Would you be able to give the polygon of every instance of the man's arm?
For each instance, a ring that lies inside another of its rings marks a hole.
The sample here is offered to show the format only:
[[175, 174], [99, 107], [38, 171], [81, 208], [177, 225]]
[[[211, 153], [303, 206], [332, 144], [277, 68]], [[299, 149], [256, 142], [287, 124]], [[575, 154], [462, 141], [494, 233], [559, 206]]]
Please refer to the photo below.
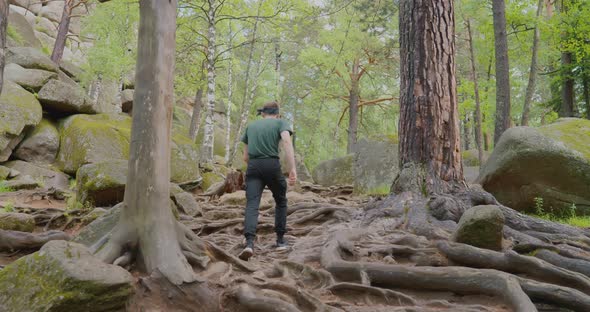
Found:
[[243, 158], [246, 163], [248, 163], [249, 159], [248, 150], [248, 144], [244, 144], [244, 151]]
[[287, 159], [287, 163], [290, 169], [289, 176], [289, 184], [294, 185], [297, 179], [296, 165], [295, 163], [294, 150], [291, 139], [289, 131], [281, 131], [281, 138], [284, 145], [284, 148]]

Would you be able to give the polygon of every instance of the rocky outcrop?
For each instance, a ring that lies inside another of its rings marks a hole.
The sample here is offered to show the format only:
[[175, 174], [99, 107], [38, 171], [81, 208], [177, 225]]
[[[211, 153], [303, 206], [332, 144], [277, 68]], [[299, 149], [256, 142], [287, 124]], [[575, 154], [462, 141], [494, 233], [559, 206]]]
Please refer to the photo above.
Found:
[[45, 71], [57, 72], [59, 67], [47, 56], [40, 51], [34, 48], [28, 47], [12, 47], [7, 49], [6, 56], [6, 63], [14, 63], [19, 65], [25, 68], [47, 70]]
[[35, 228], [35, 220], [33, 216], [28, 214], [20, 213], [14, 213], [0, 213], [0, 230], [5, 230], [27, 232], [33, 232]]
[[316, 183], [326, 186], [339, 185], [349, 185], [353, 184], [353, 173], [354, 153], [346, 156], [322, 162], [315, 167], [312, 173], [313, 179]]
[[27, 129], [35, 126], [41, 121], [42, 113], [41, 105], [33, 95], [15, 83], [5, 80], [0, 98], [0, 161], [7, 161], [16, 145], [25, 137], [23, 131]]
[[590, 120], [567, 118], [539, 128], [521, 127], [511, 128], [503, 134], [489, 159], [481, 169], [477, 182], [494, 195], [499, 202], [514, 209], [522, 211], [534, 211], [536, 199], [543, 202], [543, 209], [547, 212], [552, 212], [556, 214], [566, 214], [572, 207], [576, 206], [576, 212], [582, 214], [590, 214], [590, 144]]
[[[462, 155], [463, 165], [466, 167], [476, 167], [481, 165], [479, 161], [478, 151], [477, 149], [473, 150], [466, 150], [461, 153]], [[490, 155], [490, 153], [486, 151], [483, 151], [483, 159], [482, 159], [484, 163], [486, 162]]]
[[4, 79], [12, 81], [21, 86], [27, 90], [31, 92], [38, 92], [49, 80], [57, 77], [56, 73], [43, 70], [35, 69], [28, 69], [24, 68], [20, 65], [11, 63], [12, 64], [7, 64], [4, 70]]
[[10, 0], [9, 3], [29, 10], [30, 11], [36, 14], [38, 14], [40, 11], [42, 7], [42, 2], [38, 0]]
[[23, 311], [23, 304], [27, 305], [26, 310], [31, 312], [44, 311], [85, 311], [90, 312], [123, 310], [127, 301], [133, 293], [133, 278], [129, 272], [118, 266], [107, 264], [94, 257], [88, 249], [80, 244], [63, 241], [50, 241], [42, 247], [40, 251], [22, 258], [0, 270], [0, 302], [0, 307], [4, 307], [5, 311]]
[[495, 250], [502, 250], [504, 219], [502, 211], [499, 207], [491, 205], [485, 206], [476, 206], [469, 209], [463, 214], [460, 220], [456, 231], [453, 236], [453, 240], [457, 242], [466, 244], [481, 248]]
[[[42, 46], [40, 41], [35, 35], [33, 28], [24, 16], [18, 13], [13, 9], [9, 10], [8, 25], [8, 40], [11, 46], [20, 47], [24, 46], [28, 47], [32, 47], [40, 50]], [[33, 17], [32, 13], [29, 12], [31, 17]]]
[[59, 133], [56, 126], [50, 121], [44, 118], [37, 126], [28, 133], [13, 153], [14, 157], [29, 162], [39, 164], [50, 164], [55, 162], [58, 150], [59, 150]]
[[39, 100], [45, 109], [56, 112], [73, 114], [82, 113], [93, 114], [99, 111], [94, 103], [87, 98], [84, 91], [81, 87], [76, 86], [54, 79], [43, 86], [39, 92], [38, 97]]
[[365, 194], [388, 194], [390, 186], [399, 172], [399, 168], [398, 145], [388, 141], [370, 141], [362, 139], [357, 142], [357, 150], [354, 155], [353, 171], [354, 181], [353, 185], [355, 192]]
[[41, 183], [44, 188], [52, 188], [60, 190], [67, 190], [69, 187], [69, 176], [59, 171], [38, 165], [18, 160], [10, 161], [4, 164], [6, 167], [19, 172], [18, 178], [27, 176], [32, 178], [34, 182]]

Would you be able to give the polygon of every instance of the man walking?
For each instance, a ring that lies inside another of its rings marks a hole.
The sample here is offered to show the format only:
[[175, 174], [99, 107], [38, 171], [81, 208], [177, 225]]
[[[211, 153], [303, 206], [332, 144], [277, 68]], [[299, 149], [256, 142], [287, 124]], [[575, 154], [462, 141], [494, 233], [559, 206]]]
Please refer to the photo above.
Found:
[[244, 159], [248, 165], [246, 175], [246, 196], [247, 200], [245, 213], [244, 234], [246, 241], [246, 246], [238, 257], [243, 260], [248, 260], [254, 253], [254, 243], [258, 221], [258, 211], [262, 193], [266, 185], [270, 189], [276, 204], [275, 211], [275, 230], [277, 237], [275, 247], [279, 250], [287, 250], [287, 244], [284, 237], [286, 230], [287, 208], [287, 182], [283, 176], [279, 160], [279, 142], [282, 141], [290, 170], [288, 181], [293, 186], [297, 179], [294, 156], [294, 151], [291, 139], [292, 132], [287, 122], [279, 118], [279, 105], [275, 102], [266, 103], [263, 108], [258, 110], [258, 114], [264, 118], [253, 122], [247, 126], [241, 140], [245, 144], [244, 151]]

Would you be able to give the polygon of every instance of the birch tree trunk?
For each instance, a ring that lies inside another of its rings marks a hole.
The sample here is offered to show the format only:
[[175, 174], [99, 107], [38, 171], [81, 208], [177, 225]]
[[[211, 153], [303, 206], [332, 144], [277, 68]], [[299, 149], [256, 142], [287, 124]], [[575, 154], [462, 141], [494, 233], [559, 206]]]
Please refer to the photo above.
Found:
[[253, 90], [249, 90], [249, 86], [251, 78], [251, 69], [253, 61], [253, 57], [255, 48], [256, 35], [257, 35], [258, 20], [256, 17], [254, 24], [252, 35], [252, 39], [250, 47], [246, 70], [245, 75], [245, 81], [244, 92], [241, 105], [241, 115], [236, 128], [234, 132], [234, 136], [233, 145], [231, 149], [227, 166], [231, 166], [236, 156], [242, 132], [244, 129], [247, 122], [252, 98], [248, 96], [253, 94]]
[[201, 117], [201, 113], [203, 105], [202, 96], [203, 98], [203, 88], [201, 85], [197, 90], [194, 101], [192, 117], [191, 118], [191, 122], [189, 130], [189, 136], [193, 143], [198, 135], [200, 125]]
[[209, 4], [207, 20], [208, 20], [208, 45], [206, 54], [207, 62], [207, 107], [205, 120], [204, 133], [201, 152], [201, 163], [210, 163], [213, 161], [214, 141], [214, 132], [215, 128], [214, 119], [215, 101], [216, 79], [215, 65], [216, 51], [216, 12], [214, 4], [215, 0], [207, 0]]
[[0, 0], [0, 92], [1, 94], [3, 83], [3, 75], [5, 64], [5, 55], [7, 36], [8, 17], [9, 11], [9, 5], [8, 0]]
[[535, 89], [537, 71], [538, 48], [540, 36], [540, 30], [539, 23], [543, 9], [543, 2], [546, 0], [539, 0], [536, 15], [535, 29], [534, 30], [532, 51], [531, 62], [529, 74], [529, 78], [524, 101], [523, 111], [521, 119], [521, 126], [528, 126], [529, 121], [530, 109], [531, 104]]
[[233, 92], [233, 64], [232, 53], [231, 48], [233, 44], [233, 38], [231, 20], [229, 26], [229, 37], [228, 44], [230, 48], [228, 56], [229, 61], [228, 68], [228, 91], [226, 113], [226, 128], [225, 161], [226, 165], [229, 162], [231, 153], [230, 154], [231, 146], [231, 112]]
[[470, 20], [466, 20], [466, 24], [468, 32], [468, 41], [470, 52], [470, 58], [471, 72], [472, 78], [474, 85], [474, 93], [476, 106], [475, 109], [475, 142], [477, 146], [478, 150], [478, 156], [479, 164], [483, 166], [483, 153], [484, 145], [483, 147], [482, 120], [481, 105], [479, 91], [478, 77], [476, 69], [477, 68], [473, 43], [473, 36], [471, 27]]
[[360, 89], [359, 85], [360, 81], [360, 62], [358, 58], [356, 58], [353, 63], [352, 68], [351, 79], [351, 83], [349, 93], [349, 121], [348, 132], [347, 153], [354, 153], [356, 150], [357, 137], [359, 117], [359, 105]]
[[56, 39], [52, 53], [51, 60], [58, 64], [61, 60], [65, 48], [71, 17], [73, 5], [74, 0], [64, 0], [64, 6], [63, 11], [58, 28]]
[[505, 5], [505, 0], [493, 0], [492, 2], [495, 45], [496, 69], [496, 114], [494, 138], [494, 143], [497, 143], [504, 131], [510, 127], [511, 120], [510, 85], [510, 78], [507, 37], [506, 28]]
[[[452, 0], [431, 1], [425, 0], [401, 0], [400, 5], [400, 69], [401, 75], [399, 136], [400, 140], [400, 167], [402, 171], [392, 186], [393, 193], [401, 192], [409, 189], [423, 194], [443, 192], [452, 185], [464, 181], [460, 149], [460, 134], [455, 72], [455, 33], [454, 6]], [[407, 179], [414, 181], [421, 190], [414, 190]]]

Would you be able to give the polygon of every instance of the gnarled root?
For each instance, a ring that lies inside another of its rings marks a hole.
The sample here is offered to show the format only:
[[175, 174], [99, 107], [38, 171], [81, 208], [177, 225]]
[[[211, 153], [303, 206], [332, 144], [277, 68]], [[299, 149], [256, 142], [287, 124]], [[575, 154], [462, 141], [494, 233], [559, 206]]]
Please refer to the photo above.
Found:
[[350, 231], [341, 231], [335, 233], [323, 246], [321, 258], [322, 266], [337, 278], [344, 281], [363, 282], [372, 286], [380, 286], [388, 288], [403, 288], [423, 290], [450, 291], [460, 294], [484, 294], [503, 298], [515, 311], [522, 312], [536, 311], [535, 306], [522, 289], [517, 278], [509, 274], [494, 270], [482, 270], [460, 267], [412, 267], [400, 265], [388, 265], [372, 263], [352, 262], [342, 260], [340, 253], [343, 245], [347, 244]]
[[70, 240], [71, 238], [69, 235], [61, 231], [49, 231], [41, 233], [33, 233], [14, 231], [0, 230], [0, 251], [10, 251], [30, 249], [37, 249], [44, 245], [47, 242], [51, 240]]

